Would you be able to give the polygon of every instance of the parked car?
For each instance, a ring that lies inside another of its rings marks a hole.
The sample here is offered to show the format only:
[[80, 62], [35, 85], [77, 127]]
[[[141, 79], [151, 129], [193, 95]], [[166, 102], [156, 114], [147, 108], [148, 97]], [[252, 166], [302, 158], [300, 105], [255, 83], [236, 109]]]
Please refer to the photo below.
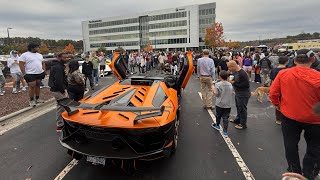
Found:
[[178, 132], [180, 112], [180, 105], [181, 89], [185, 88], [191, 76], [194, 69], [192, 61], [192, 54], [190, 51], [184, 61], [179, 75], [166, 75], [161, 77], [137, 76], [129, 75], [127, 67], [123, 58], [119, 53], [115, 53], [110, 66], [114, 75], [120, 80], [111, 85], [103, 88], [90, 96], [86, 97], [78, 103], [69, 99], [64, 99], [58, 102], [66, 111], [62, 113], [63, 120], [65, 125], [62, 130], [60, 138], [60, 142], [62, 146], [68, 149], [68, 153], [77, 159], [83, 158], [87, 161], [96, 164], [105, 165], [107, 161], [120, 162], [122, 169], [129, 173], [133, 170], [136, 160], [150, 160], [162, 157], [170, 157], [175, 153], [178, 143]]

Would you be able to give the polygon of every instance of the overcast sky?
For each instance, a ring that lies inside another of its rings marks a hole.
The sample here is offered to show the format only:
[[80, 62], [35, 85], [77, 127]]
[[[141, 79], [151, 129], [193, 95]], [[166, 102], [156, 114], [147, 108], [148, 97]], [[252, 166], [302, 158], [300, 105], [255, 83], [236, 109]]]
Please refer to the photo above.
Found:
[[214, 1], [206, 0], [157, 0], [153, 1], [147, 0], [119, 0], [115, 1], [107, 0], [18, 0], [0, 0], [0, 37], [7, 37], [6, 27], [11, 27], [10, 36], [17, 37], [37, 37], [51, 39], [73, 39], [78, 40], [82, 39], [81, 21], [105, 17], [126, 15], [144, 11], [148, 11], [194, 4], [213, 2], [217, 2], [217, 21], [223, 23], [225, 30], [226, 39], [245, 41], [259, 38], [263, 39], [297, 34], [303, 32], [320, 32], [320, 0], [218, 0]]

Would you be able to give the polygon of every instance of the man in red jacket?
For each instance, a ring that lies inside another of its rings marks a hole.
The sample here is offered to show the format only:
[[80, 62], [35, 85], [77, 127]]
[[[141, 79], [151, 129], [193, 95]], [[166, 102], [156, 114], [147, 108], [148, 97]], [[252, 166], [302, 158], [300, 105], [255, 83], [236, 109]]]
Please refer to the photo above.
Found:
[[[302, 174], [309, 179], [314, 179], [318, 174], [320, 167], [320, 116], [315, 113], [313, 109], [320, 100], [320, 72], [317, 71], [310, 68], [315, 59], [312, 51], [305, 49], [297, 51], [297, 55], [294, 60], [296, 66], [292, 68], [280, 71], [273, 83], [270, 89], [270, 98], [273, 105], [280, 109], [282, 115], [282, 130], [283, 134], [286, 157], [288, 165], [288, 171], [291, 172]], [[304, 135], [307, 145], [307, 151], [303, 160], [303, 169], [301, 169], [299, 156], [298, 145], [300, 139], [301, 133], [304, 129]]]

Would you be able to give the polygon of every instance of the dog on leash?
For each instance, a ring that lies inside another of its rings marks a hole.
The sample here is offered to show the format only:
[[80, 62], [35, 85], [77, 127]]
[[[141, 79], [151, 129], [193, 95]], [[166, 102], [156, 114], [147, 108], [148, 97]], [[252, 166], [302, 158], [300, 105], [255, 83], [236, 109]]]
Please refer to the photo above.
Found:
[[258, 87], [253, 93], [252, 91], [252, 95], [256, 96], [258, 102], [259, 100], [260, 102], [261, 104], [263, 100], [263, 98], [265, 94], [268, 95], [270, 91], [270, 87]]

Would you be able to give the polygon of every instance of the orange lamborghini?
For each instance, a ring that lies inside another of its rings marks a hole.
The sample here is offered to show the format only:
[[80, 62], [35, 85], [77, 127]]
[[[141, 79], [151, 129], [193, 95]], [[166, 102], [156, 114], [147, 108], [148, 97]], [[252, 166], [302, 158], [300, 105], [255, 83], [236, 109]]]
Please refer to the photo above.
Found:
[[177, 147], [178, 139], [179, 116], [180, 110], [179, 100], [181, 96], [181, 89], [185, 88], [192, 74], [194, 68], [192, 62], [192, 53], [188, 52], [184, 62], [183, 62], [178, 76], [170, 75], [166, 75], [161, 77], [137, 76], [128, 76], [128, 69], [123, 58], [119, 53], [115, 53], [110, 66], [114, 74], [119, 80], [112, 85], [101, 89], [97, 92], [79, 102], [64, 99], [59, 102], [66, 110], [62, 115], [65, 125], [60, 136], [60, 142], [64, 147], [68, 149], [68, 153], [77, 159], [84, 157], [88, 162], [105, 165], [107, 160], [119, 160], [123, 161], [146, 160], [154, 159], [164, 156], [169, 157], [174, 153]]

